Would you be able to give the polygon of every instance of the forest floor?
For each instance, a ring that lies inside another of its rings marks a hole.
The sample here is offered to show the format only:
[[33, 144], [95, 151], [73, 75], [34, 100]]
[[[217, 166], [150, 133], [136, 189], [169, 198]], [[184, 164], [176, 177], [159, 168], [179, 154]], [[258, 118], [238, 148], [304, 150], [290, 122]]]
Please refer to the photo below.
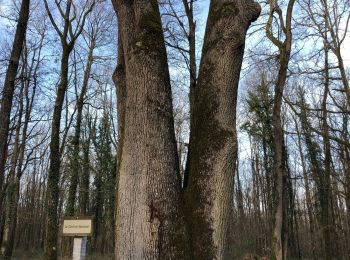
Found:
[[[12, 258], [14, 260], [40, 260], [43, 252], [40, 250], [15, 250]], [[97, 254], [94, 254], [87, 256], [87, 260], [111, 260], [113, 259], [111, 255], [103, 255]], [[70, 257], [58, 257], [58, 260], [69, 260], [72, 258]]]

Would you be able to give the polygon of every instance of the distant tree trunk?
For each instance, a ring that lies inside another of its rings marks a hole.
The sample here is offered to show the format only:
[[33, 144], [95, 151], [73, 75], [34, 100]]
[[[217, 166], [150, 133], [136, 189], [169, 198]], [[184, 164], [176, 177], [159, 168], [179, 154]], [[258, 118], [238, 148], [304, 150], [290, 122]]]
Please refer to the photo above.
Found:
[[257, 19], [260, 13], [260, 6], [252, 1], [221, 1], [213, 0], [210, 5], [198, 81], [194, 91], [191, 128], [191, 140], [189, 152], [189, 177], [188, 186], [185, 192], [187, 221], [194, 259], [230, 259], [228, 237], [228, 231], [232, 198], [233, 183], [237, 157], [236, 124], [236, 108], [238, 84], [245, 45], [245, 36], [251, 22]]
[[303, 179], [305, 188], [305, 192], [306, 206], [307, 211], [310, 236], [310, 240], [312, 256], [312, 259], [316, 259], [316, 255], [315, 236], [315, 222], [313, 213], [312, 202], [312, 196], [310, 190], [309, 178], [303, 151], [302, 149], [301, 134], [296, 121], [295, 124], [298, 140], [298, 148], [300, 156], [301, 162], [302, 171], [303, 175]]
[[323, 232], [325, 247], [326, 259], [333, 259], [336, 255], [337, 252], [332, 241], [334, 241], [335, 235], [333, 227], [331, 200], [332, 202], [331, 179], [331, 166], [332, 162], [331, 153], [331, 147], [329, 135], [328, 124], [328, 119], [327, 102], [329, 90], [329, 75], [328, 52], [328, 48], [326, 45], [324, 48], [325, 53], [324, 84], [324, 91], [322, 105], [322, 131], [323, 135], [324, 159], [324, 169], [323, 174], [319, 177], [323, 179], [322, 180], [320, 189], [321, 197], [320, 204], [322, 210], [321, 215], [321, 221]]
[[[341, 151], [340, 153], [344, 171], [345, 175], [345, 181], [344, 185], [345, 195], [345, 200], [347, 211], [348, 212], [350, 212], [350, 152], [348, 147], [344, 146], [342, 146]], [[343, 128], [342, 135], [345, 140], [349, 139], [348, 124], [349, 120], [348, 119], [349, 115], [345, 113], [343, 116]], [[347, 214], [348, 230], [347, 229], [349, 235], [350, 233], [350, 214]], [[349, 245], [349, 250], [350, 248], [350, 244]], [[350, 242], [350, 238], [349, 241]]]
[[10, 195], [8, 204], [11, 208], [9, 212], [9, 222], [7, 238], [6, 237], [7, 243], [4, 255], [7, 257], [11, 258], [13, 252], [15, 239], [15, 235], [17, 226], [17, 214], [18, 204], [20, 193], [20, 184], [22, 175], [25, 162], [25, 152], [27, 140], [27, 132], [34, 100], [36, 91], [34, 86], [32, 91], [32, 95], [33, 96], [29, 97], [29, 80], [27, 80], [24, 92], [26, 100], [26, 107], [24, 113], [25, 118], [23, 123], [23, 127], [19, 149], [17, 168], [16, 173], [14, 173], [14, 180], [11, 197]]
[[0, 256], [5, 259], [11, 259], [13, 244], [11, 245], [12, 240], [11, 239], [11, 234], [13, 226], [13, 222], [16, 221], [14, 217], [15, 208], [17, 208], [16, 201], [13, 201], [13, 199], [19, 191], [16, 191], [16, 178], [16, 167], [20, 152], [20, 135], [22, 124], [22, 120], [24, 101], [24, 84], [23, 80], [24, 76], [24, 64], [23, 66], [21, 76], [22, 80], [21, 84], [21, 88], [19, 96], [19, 100], [18, 119], [15, 131], [14, 142], [14, 146], [12, 154], [10, 172], [9, 170], [8, 184], [6, 190], [6, 205], [5, 216], [3, 237], [1, 249]]
[[82, 172], [79, 187], [79, 206], [80, 210], [79, 213], [83, 215], [84, 215], [88, 214], [89, 210], [89, 195], [90, 173], [90, 163], [89, 159], [90, 151], [90, 141], [91, 137], [87, 136], [82, 145], [83, 155], [83, 159]]
[[63, 46], [61, 60], [61, 73], [60, 82], [58, 87], [54, 110], [52, 124], [50, 147], [50, 166], [48, 176], [45, 208], [47, 216], [45, 243], [45, 259], [57, 259], [57, 248], [58, 220], [57, 209], [58, 211], [59, 192], [60, 166], [61, 162], [60, 149], [60, 129], [62, 109], [66, 90], [68, 86], [68, 75], [69, 55], [72, 49], [71, 47]]
[[125, 60], [126, 84], [126, 98], [122, 101], [125, 108], [125, 114], [117, 117], [125, 117], [119, 148], [120, 156], [118, 168], [118, 177], [116, 219], [116, 227], [115, 234], [116, 238], [115, 259], [186, 259], [189, 253], [187, 249], [188, 242], [183, 224], [183, 214], [181, 208], [181, 184], [173, 121], [171, 91], [167, 59], [158, 4], [156, 0], [144, 0], [136, 1], [114, 0], [117, 12], [123, 52]]
[[[321, 33], [325, 41], [326, 47], [328, 53], [328, 48], [333, 52], [337, 59], [339, 72], [340, 72], [340, 78], [343, 85], [344, 91], [347, 98], [348, 106], [350, 106], [350, 88], [346, 68], [341, 52], [342, 45], [344, 42], [345, 37], [348, 32], [348, 28], [350, 21], [350, 15], [344, 22], [344, 27], [346, 28], [343, 36], [339, 31], [338, 24], [340, 24], [342, 17], [341, 12], [341, 3], [336, 2], [336, 3], [331, 2], [331, 11], [329, 8], [328, 0], [323, 0], [321, 3], [322, 5], [324, 21], [326, 30]], [[344, 1], [343, 5], [348, 5], [348, 2]], [[330, 42], [328, 39], [328, 33], [330, 36]], [[332, 20], [332, 14], [335, 15]]]
[[[283, 150], [284, 136], [281, 115], [282, 99], [287, 77], [288, 66], [291, 54], [292, 40], [292, 33], [291, 29], [292, 15], [295, 0], [289, 0], [287, 8], [285, 22], [283, 22], [282, 12], [277, 1], [269, 0], [270, 12], [268, 21], [266, 27], [266, 34], [269, 39], [279, 50], [279, 69], [275, 87], [272, 121], [274, 140], [273, 138], [274, 160], [274, 173], [276, 177], [276, 203], [272, 239], [272, 255], [277, 260], [283, 260], [286, 253], [287, 248], [283, 248], [284, 227], [286, 223], [284, 217], [286, 208], [284, 194], [285, 186], [284, 188], [285, 173], [283, 157]], [[282, 42], [273, 35], [272, 24], [274, 12], [278, 14], [282, 23], [278, 25], [283, 29], [285, 40]]]
[[[36, 92], [36, 80], [35, 78], [39, 62], [35, 67], [34, 64], [36, 58], [40, 57], [43, 39], [42, 37], [39, 47], [38, 56], [34, 55], [33, 56], [29, 65], [27, 60], [28, 54], [26, 47], [23, 56], [23, 62], [21, 76], [21, 86], [18, 116], [18, 124], [16, 128], [15, 145], [10, 173], [10, 181], [7, 194], [6, 203], [8, 210], [6, 210], [6, 224], [3, 239], [4, 243], [3, 248], [3, 256], [6, 258], [11, 258], [13, 250], [17, 224], [17, 213], [20, 190], [20, 183], [23, 171], [23, 166], [25, 162], [25, 151], [27, 140], [27, 130], [30, 119]], [[29, 92], [32, 71], [34, 75], [33, 87], [31, 93]], [[22, 127], [22, 115], [24, 115], [24, 121]], [[20, 129], [22, 133], [20, 135]]]
[[319, 213], [317, 214], [319, 222], [321, 226], [323, 235], [323, 242], [324, 252], [326, 259], [332, 259], [333, 252], [325, 251], [331, 245], [327, 245], [324, 243], [331, 243], [330, 240], [329, 227], [326, 226], [329, 220], [329, 202], [325, 187], [327, 186], [325, 183], [326, 180], [324, 176], [325, 175], [324, 170], [321, 163], [321, 150], [318, 143], [312, 138], [312, 134], [309, 122], [307, 116], [307, 106], [302, 95], [300, 104], [301, 108], [300, 119], [302, 127], [309, 159], [312, 176], [315, 181], [317, 193], [316, 193], [319, 206]]
[[99, 250], [98, 246], [102, 246], [102, 243], [99, 243], [98, 239], [99, 239], [101, 231], [103, 216], [103, 201], [102, 184], [103, 186], [102, 179], [102, 173], [98, 168], [94, 181], [94, 192], [93, 207], [92, 205], [94, 218], [93, 229], [94, 231], [92, 239], [92, 247], [93, 251], [97, 251]]
[[244, 205], [243, 198], [244, 200], [243, 193], [240, 178], [239, 170], [238, 165], [239, 161], [237, 160], [236, 178], [237, 182], [237, 206], [240, 220], [238, 221], [241, 223], [243, 223], [245, 220]]
[[[61, 31], [55, 21], [48, 5], [47, 0], [44, 0], [45, 8], [48, 14], [50, 21], [60, 38], [62, 51], [61, 55], [60, 74], [60, 78], [57, 90], [52, 119], [51, 135], [50, 142], [50, 163], [47, 180], [47, 186], [45, 208], [46, 218], [45, 227], [44, 250], [44, 258], [48, 260], [57, 260], [57, 245], [59, 200], [60, 190], [59, 184], [60, 178], [61, 155], [60, 142], [60, 135], [61, 117], [63, 105], [67, 90], [69, 81], [68, 79], [69, 61], [69, 57], [74, 47], [76, 41], [82, 32], [83, 30], [87, 15], [91, 12], [95, 5], [95, 0], [89, 1], [89, 4], [86, 3], [84, 11], [76, 18], [76, 5], [73, 6], [74, 12], [74, 20], [71, 16], [72, 0], [68, 0], [65, 4], [65, 10], [62, 9], [61, 1], [55, 2], [63, 21], [63, 30]], [[76, 30], [72, 31], [72, 23], [75, 19], [78, 22], [76, 26]]]
[[[197, 83], [197, 72], [196, 49], [196, 24], [194, 18], [194, 8], [193, 6], [194, 0], [186, 1], [188, 0], [182, 0], [188, 22], [188, 38], [187, 36], [189, 47], [189, 61], [190, 83], [189, 93], [190, 107], [190, 125], [192, 125], [193, 118], [194, 96], [195, 91]], [[188, 185], [189, 171], [189, 163], [190, 159], [189, 159], [191, 147], [190, 147], [192, 142], [190, 141], [187, 154], [187, 159], [183, 179], [183, 188], [186, 189]], [[193, 138], [190, 130], [190, 140]]]
[[[7, 153], [7, 144], [9, 132], [10, 117], [16, 77], [19, 64], [19, 61], [23, 48], [29, 15], [30, 0], [23, 0], [21, 6], [19, 14], [18, 22], [14, 39], [10, 58], [8, 67], [6, 73], [1, 103], [0, 114], [0, 120], [1, 124], [0, 129], [0, 213], [0, 225], [2, 222], [1, 217], [2, 219], [3, 191], [3, 185], [5, 173], [5, 168]], [[2, 234], [2, 226], [0, 226], [0, 235]]]
[[74, 136], [72, 142], [72, 149], [73, 149], [71, 165], [72, 167], [71, 171], [70, 182], [67, 201], [66, 212], [65, 214], [68, 216], [73, 216], [75, 212], [75, 204], [78, 184], [79, 180], [80, 164], [80, 142], [81, 126], [83, 114], [84, 101], [88, 87], [89, 80], [91, 69], [93, 62], [93, 53], [95, 46], [94, 35], [91, 43], [90, 43], [88, 55], [84, 73], [82, 88], [79, 96], [77, 102], [77, 113], [75, 131]]

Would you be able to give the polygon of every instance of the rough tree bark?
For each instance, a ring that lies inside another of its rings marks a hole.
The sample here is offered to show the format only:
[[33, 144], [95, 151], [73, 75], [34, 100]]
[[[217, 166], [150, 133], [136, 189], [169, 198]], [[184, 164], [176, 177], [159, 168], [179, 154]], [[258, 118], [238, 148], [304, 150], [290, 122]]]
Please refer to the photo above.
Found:
[[[115, 234], [116, 238], [115, 259], [185, 259], [188, 254], [186, 234], [183, 224], [183, 216], [181, 208], [181, 184], [173, 121], [171, 91], [165, 46], [158, 4], [156, 0], [137, 0], [133, 1], [119, 0], [114, 0], [119, 22], [120, 37], [125, 65], [125, 90], [126, 95], [124, 100], [118, 100], [125, 109], [124, 119], [119, 151], [118, 180], [116, 208], [116, 225]], [[118, 86], [118, 79], [114, 78]]]
[[236, 113], [237, 91], [245, 43], [245, 36], [251, 22], [257, 19], [260, 13], [260, 5], [252, 1], [224, 0], [211, 0], [198, 81], [193, 98], [193, 113], [191, 121], [191, 141], [189, 153], [189, 177], [188, 186], [185, 192], [186, 206], [186, 218], [194, 259], [230, 259], [228, 240], [228, 229], [232, 199], [233, 181], [237, 156], [236, 123]]
[[[29, 16], [29, 12], [30, 0], [23, 0], [21, 6], [17, 25], [10, 58], [8, 67], [6, 73], [1, 103], [0, 114], [0, 182], [0, 224], [2, 223], [1, 218], [3, 210], [2, 211], [3, 199], [3, 185], [5, 174], [5, 167], [7, 155], [7, 144], [9, 131], [10, 117], [16, 77], [19, 64], [19, 60], [23, 49], [23, 45], [25, 37]], [[1, 234], [2, 227], [0, 226], [0, 233]]]

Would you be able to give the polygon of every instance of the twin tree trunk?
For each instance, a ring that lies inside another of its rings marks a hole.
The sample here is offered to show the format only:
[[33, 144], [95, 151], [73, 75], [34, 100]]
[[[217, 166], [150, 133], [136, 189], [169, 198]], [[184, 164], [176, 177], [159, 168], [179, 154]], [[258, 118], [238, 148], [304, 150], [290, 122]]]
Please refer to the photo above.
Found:
[[113, 0], [119, 21], [119, 62], [114, 78], [117, 88], [119, 114], [118, 118], [120, 139], [116, 204], [116, 259], [228, 259], [227, 233], [232, 199], [232, 187], [237, 155], [236, 124], [236, 105], [238, 84], [243, 55], [246, 32], [251, 22], [257, 18], [260, 12], [260, 6], [252, 1], [224, 1], [212, 0], [210, 8], [198, 84], [193, 94], [193, 111], [191, 129], [191, 142], [188, 186], [183, 197], [173, 122], [172, 102], [170, 81], [162, 28], [158, 4], [156, 0]]
[[237, 151], [236, 116], [237, 91], [244, 50], [246, 32], [251, 22], [255, 20], [260, 13], [260, 6], [252, 1], [211, 1], [204, 42], [200, 67], [198, 83], [194, 91], [193, 110], [191, 126], [191, 141], [189, 155], [189, 175], [188, 186], [185, 192], [186, 218], [188, 225], [189, 236], [192, 243], [192, 252], [194, 252], [194, 259], [230, 259], [228, 247], [228, 235], [231, 207], [233, 191], [233, 180], [236, 167]]
[[181, 208], [181, 184], [173, 122], [171, 90], [167, 61], [159, 10], [157, 1], [149, 1], [143, 0], [134, 2], [124, 1], [115, 1], [116, 8], [119, 19], [120, 40], [125, 62], [125, 100], [118, 100], [125, 109], [124, 122], [120, 122], [123, 127], [118, 167], [119, 171], [116, 202], [116, 259], [184, 259], [188, 252], [186, 235], [183, 223], [184, 219]]

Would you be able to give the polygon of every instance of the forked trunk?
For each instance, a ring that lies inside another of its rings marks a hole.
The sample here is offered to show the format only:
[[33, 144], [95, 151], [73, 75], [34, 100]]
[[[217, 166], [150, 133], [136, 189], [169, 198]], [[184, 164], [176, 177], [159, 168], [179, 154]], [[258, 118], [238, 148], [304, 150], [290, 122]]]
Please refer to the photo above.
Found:
[[209, 11], [198, 81], [193, 97], [193, 114], [191, 120], [191, 140], [189, 154], [189, 177], [188, 186], [185, 192], [186, 203], [186, 219], [192, 245], [191, 250], [194, 254], [194, 259], [230, 259], [229, 250], [228, 235], [233, 188], [233, 182], [237, 156], [236, 123], [236, 114], [237, 92], [244, 50], [246, 33], [251, 22], [257, 19], [260, 13], [260, 5], [252, 1], [226, 1], [212, 0]]

